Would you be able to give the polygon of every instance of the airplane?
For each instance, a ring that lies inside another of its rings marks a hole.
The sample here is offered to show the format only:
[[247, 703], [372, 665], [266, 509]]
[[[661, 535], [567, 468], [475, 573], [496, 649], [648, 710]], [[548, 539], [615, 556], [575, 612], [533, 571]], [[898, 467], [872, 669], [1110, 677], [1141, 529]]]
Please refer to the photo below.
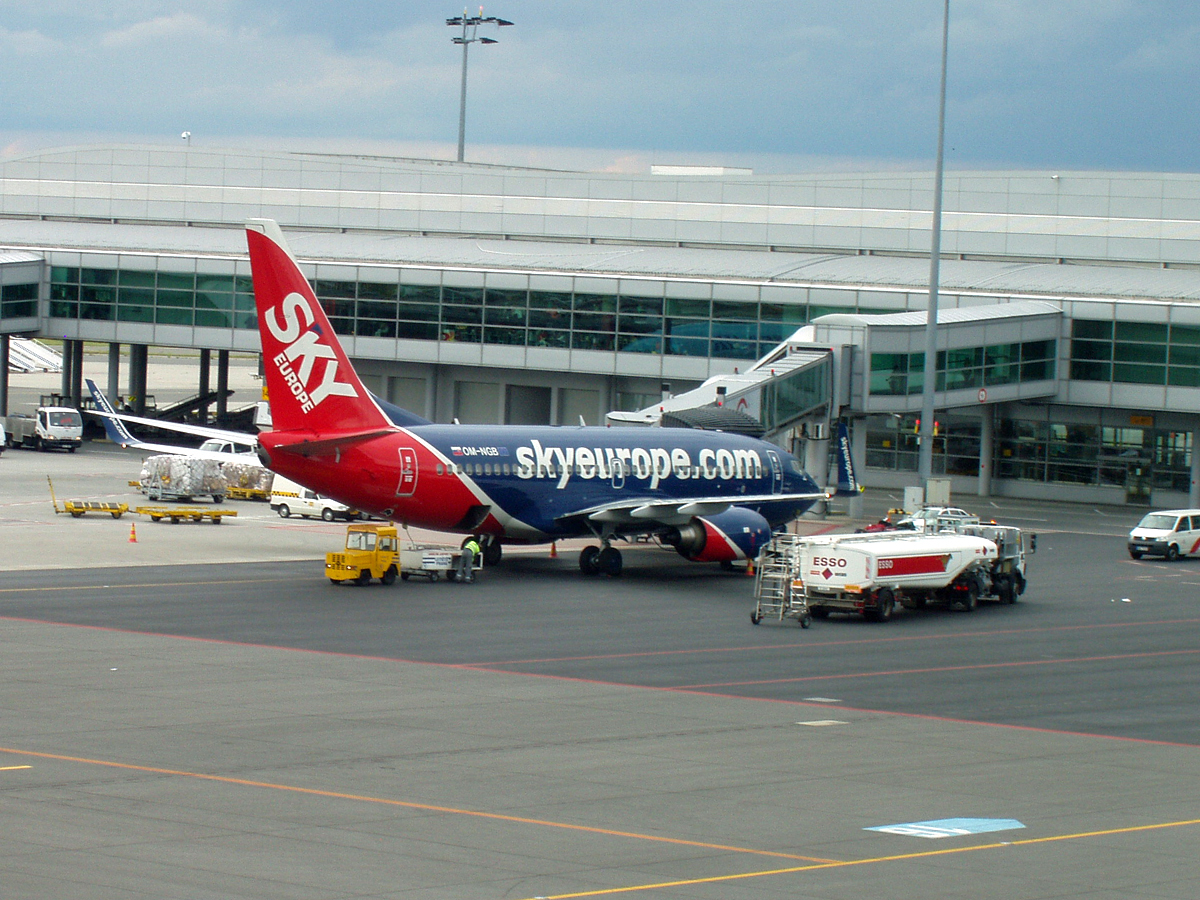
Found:
[[[182, 455], [228, 462], [258, 465], [259, 461], [255, 449], [257, 436], [239, 432], [182, 423], [167, 423], [160, 420], [117, 413], [108, 398], [92, 379], [84, 379], [98, 409], [87, 411], [101, 418], [109, 440], [121, 447], [129, 447], [160, 454]], [[206, 438], [198, 448], [149, 442], [136, 438], [125, 425], [126, 421], [167, 430], [176, 431]]]
[[481, 537], [486, 565], [499, 562], [503, 544], [545, 544], [566, 538], [595, 537], [580, 553], [579, 566], [585, 574], [619, 576], [624, 562], [614, 540], [653, 536], [691, 560], [727, 563], [753, 558], [773, 534], [819, 500], [828, 499], [792, 454], [773, 444], [741, 435], [688, 429], [563, 426], [396, 424], [363, 386], [274, 219], [250, 219], [246, 228], [273, 428], [258, 434], [257, 452], [265, 467], [347, 505], [405, 525]]

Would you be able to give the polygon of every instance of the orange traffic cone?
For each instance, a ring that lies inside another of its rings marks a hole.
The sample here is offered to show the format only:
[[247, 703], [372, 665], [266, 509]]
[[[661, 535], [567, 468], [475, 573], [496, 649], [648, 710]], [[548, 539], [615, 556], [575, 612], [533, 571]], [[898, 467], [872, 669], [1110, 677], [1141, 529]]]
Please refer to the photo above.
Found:
[[138, 541], [136, 533], [136, 523], [131, 523], [131, 529], [130, 534], [128, 540], [129, 543], [137, 543]]
[[550, 550], [550, 555], [549, 553], [551, 559], [557, 558], [558, 555], [556, 547], [556, 542], [552, 542]]

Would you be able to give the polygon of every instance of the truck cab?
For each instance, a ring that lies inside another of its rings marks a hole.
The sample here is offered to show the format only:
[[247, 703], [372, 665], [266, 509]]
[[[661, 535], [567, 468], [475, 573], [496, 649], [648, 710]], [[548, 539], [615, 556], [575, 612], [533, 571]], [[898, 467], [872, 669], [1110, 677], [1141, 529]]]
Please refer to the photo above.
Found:
[[8, 446], [22, 446], [40, 450], [63, 448], [73, 453], [82, 445], [83, 420], [78, 410], [66, 407], [39, 407], [33, 416], [16, 414], [7, 416], [6, 424]]

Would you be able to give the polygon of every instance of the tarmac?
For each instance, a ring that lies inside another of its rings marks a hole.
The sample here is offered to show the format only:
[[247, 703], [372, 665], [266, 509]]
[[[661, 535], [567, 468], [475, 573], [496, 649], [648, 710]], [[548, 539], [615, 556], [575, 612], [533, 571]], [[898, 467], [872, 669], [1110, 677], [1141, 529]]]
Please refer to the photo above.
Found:
[[[753, 580], [649, 546], [630, 547], [621, 579], [583, 578], [572, 546], [515, 549], [471, 587], [411, 580], [391, 586], [335, 587], [324, 579], [320, 562], [344, 535], [344, 525], [280, 519], [260, 503], [234, 502], [238, 515], [215, 526], [54, 514], [45, 477], [63, 497], [143, 503], [133, 487], [141, 455], [94, 443], [75, 455], [11, 450], [0, 456], [0, 771], [0, 897], [39, 898], [727, 898], [1192, 898], [1200, 894], [1200, 728], [1194, 664], [1200, 649], [1200, 562], [1130, 561], [1122, 538], [1141, 510], [957, 497], [956, 504], [1040, 532], [1027, 593], [1017, 605], [899, 613], [885, 625], [837, 615], [806, 630], [787, 624], [750, 625]], [[863, 524], [838, 513], [801, 522], [810, 532]], [[887, 491], [867, 491], [868, 520], [899, 502]]]

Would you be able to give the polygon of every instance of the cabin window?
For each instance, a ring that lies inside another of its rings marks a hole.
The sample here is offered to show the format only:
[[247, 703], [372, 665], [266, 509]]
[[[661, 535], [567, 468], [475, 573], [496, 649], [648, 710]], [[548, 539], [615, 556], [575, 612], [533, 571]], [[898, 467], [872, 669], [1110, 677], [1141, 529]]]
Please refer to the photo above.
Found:
[[444, 469], [443, 464], [439, 463], [436, 468], [437, 474], [440, 476], [444, 474]]

